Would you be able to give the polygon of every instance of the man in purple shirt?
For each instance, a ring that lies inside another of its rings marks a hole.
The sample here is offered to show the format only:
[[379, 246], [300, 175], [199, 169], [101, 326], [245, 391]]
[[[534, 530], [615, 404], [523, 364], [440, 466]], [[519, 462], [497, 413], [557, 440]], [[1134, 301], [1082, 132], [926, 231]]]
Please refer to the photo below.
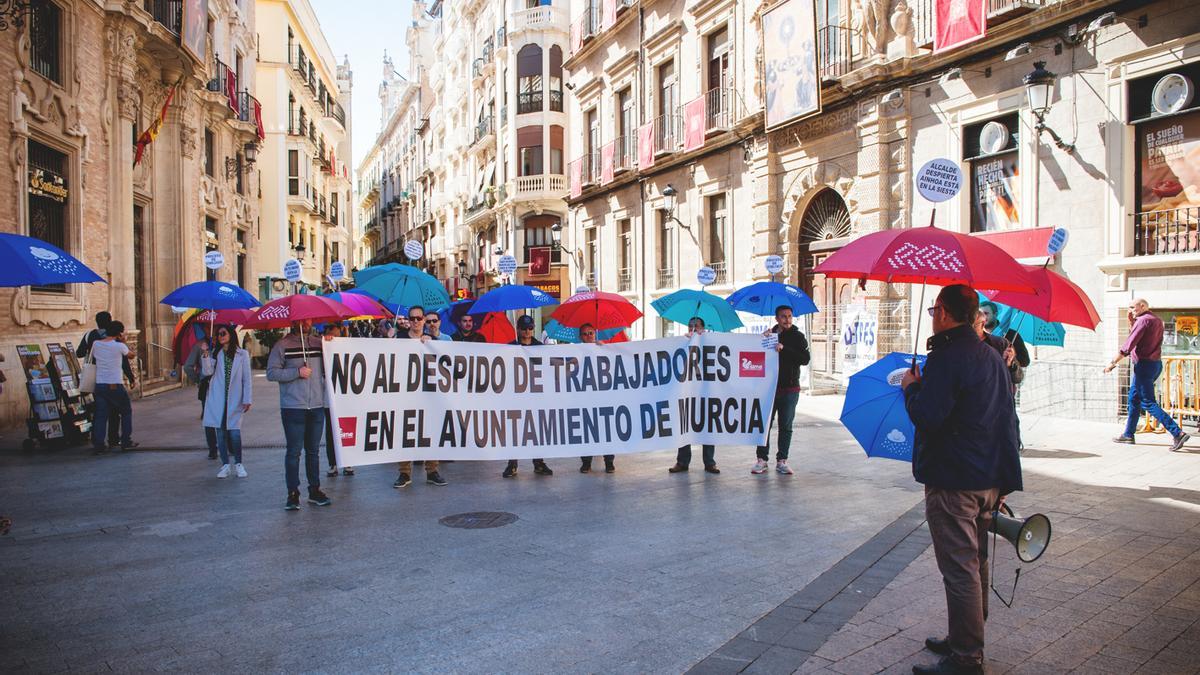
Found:
[[1133, 374], [1128, 397], [1128, 420], [1123, 434], [1113, 439], [1117, 443], [1133, 444], [1137, 424], [1143, 410], [1149, 412], [1173, 437], [1172, 451], [1179, 451], [1190, 438], [1177, 424], [1172, 417], [1160, 407], [1155, 398], [1154, 385], [1162, 370], [1161, 352], [1164, 330], [1163, 321], [1151, 312], [1147, 300], [1137, 299], [1130, 304], [1128, 317], [1131, 327], [1129, 337], [1104, 372], [1111, 372], [1124, 357], [1129, 356], [1133, 364]]

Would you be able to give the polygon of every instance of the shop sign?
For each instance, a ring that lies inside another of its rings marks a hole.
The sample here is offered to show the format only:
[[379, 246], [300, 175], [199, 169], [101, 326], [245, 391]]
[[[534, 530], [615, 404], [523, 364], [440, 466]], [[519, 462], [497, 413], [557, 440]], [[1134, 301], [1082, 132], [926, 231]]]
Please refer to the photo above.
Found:
[[65, 202], [69, 194], [64, 177], [42, 169], [31, 169], [29, 173], [29, 193], [36, 196], [46, 197], [59, 202]]
[[1139, 125], [1137, 139], [1140, 168], [1139, 212], [1160, 212], [1186, 208], [1200, 207], [1200, 115], [1191, 114], [1167, 118]]
[[1177, 316], [1175, 318], [1175, 327], [1177, 334], [1196, 335], [1200, 332], [1200, 317], [1194, 316]]
[[529, 283], [529, 285], [540, 290], [557, 299], [561, 297], [561, 283], [557, 280], [552, 281], [536, 282]]

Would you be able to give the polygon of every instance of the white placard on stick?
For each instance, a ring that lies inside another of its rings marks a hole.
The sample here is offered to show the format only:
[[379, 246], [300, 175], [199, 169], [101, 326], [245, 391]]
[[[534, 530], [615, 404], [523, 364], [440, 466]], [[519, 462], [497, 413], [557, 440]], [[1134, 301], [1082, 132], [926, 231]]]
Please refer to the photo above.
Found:
[[514, 256], [506, 254], [500, 257], [497, 264], [497, 267], [500, 273], [504, 275], [511, 275], [515, 273], [517, 267], [517, 263]]
[[424, 246], [420, 241], [414, 240], [410, 240], [404, 244], [404, 253], [407, 258], [414, 261], [420, 259], [424, 254]]
[[302, 270], [300, 262], [296, 259], [293, 258], [286, 261], [283, 267], [284, 276], [287, 281], [295, 283], [295, 282], [299, 281], [302, 275]]
[[1047, 251], [1048, 255], [1053, 256], [1061, 252], [1065, 247], [1069, 239], [1069, 231], [1065, 228], [1060, 227], [1054, 229], [1047, 243]]
[[926, 162], [918, 172], [916, 178], [916, 187], [920, 195], [928, 201], [938, 203], [951, 199], [961, 190], [962, 180], [962, 172], [954, 161], [943, 158], [938, 158]]
[[346, 272], [344, 263], [340, 261], [334, 261], [331, 265], [328, 277], [335, 283], [340, 282], [346, 278]]
[[204, 264], [207, 269], [216, 270], [224, 266], [224, 259], [223, 254], [219, 251], [207, 251], [204, 256]]
[[784, 262], [782, 257], [777, 255], [769, 255], [765, 260], [765, 267], [769, 274], [774, 275], [781, 273], [784, 268]]
[[697, 281], [703, 286], [707, 286], [714, 283], [716, 279], [716, 272], [711, 266], [704, 266], [697, 271]]

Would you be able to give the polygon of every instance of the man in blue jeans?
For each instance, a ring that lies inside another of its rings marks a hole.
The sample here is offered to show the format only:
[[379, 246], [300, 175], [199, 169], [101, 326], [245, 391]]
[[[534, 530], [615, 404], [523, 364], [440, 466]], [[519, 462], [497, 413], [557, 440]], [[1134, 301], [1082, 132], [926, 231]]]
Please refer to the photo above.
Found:
[[[779, 367], [776, 394], [771, 414], [772, 422], [778, 417], [778, 448], [776, 454], [776, 471], [783, 475], [791, 475], [795, 473], [787, 464], [792, 434], [792, 428], [800, 391], [799, 380], [800, 368], [809, 363], [809, 353], [806, 338], [793, 323], [794, 317], [792, 307], [782, 304], [775, 311], [777, 325], [764, 335], [774, 334], [779, 336], [775, 348], [779, 355]], [[757, 447], [757, 460], [750, 473], [757, 475], [765, 473], [769, 466], [769, 438], [767, 444]], [[771, 432], [769, 421], [767, 431]]]
[[132, 412], [130, 399], [124, 384], [123, 365], [133, 355], [123, 340], [124, 325], [119, 321], [110, 321], [102, 337], [95, 338], [90, 347], [90, 354], [95, 363], [96, 381], [93, 397], [95, 405], [95, 416], [92, 428], [92, 441], [95, 455], [104, 453], [108, 450], [107, 435], [109, 418], [118, 414], [121, 420], [120, 447], [122, 451], [132, 449], [138, 445], [131, 440], [132, 426]]
[[268, 358], [267, 379], [279, 383], [281, 415], [287, 449], [285, 463], [285, 475], [288, 493], [285, 510], [299, 510], [299, 461], [301, 450], [304, 451], [309, 504], [328, 506], [332, 502], [320, 489], [320, 464], [319, 451], [325, 423], [325, 387], [321, 352], [322, 339], [312, 334], [311, 321], [294, 322], [291, 332], [275, 344]]
[[1125, 343], [1103, 372], [1110, 373], [1124, 357], [1129, 356], [1133, 363], [1133, 371], [1128, 398], [1128, 418], [1123, 434], [1113, 439], [1117, 443], [1134, 444], [1136, 428], [1143, 411], [1149, 412], [1173, 438], [1172, 451], [1180, 451], [1191, 436], [1183, 431], [1169, 414], [1160, 407], [1155, 398], [1154, 385], [1162, 371], [1161, 352], [1164, 330], [1163, 321], [1151, 312], [1148, 302], [1143, 299], [1136, 299], [1130, 304], [1127, 318], [1131, 325], [1130, 333]]

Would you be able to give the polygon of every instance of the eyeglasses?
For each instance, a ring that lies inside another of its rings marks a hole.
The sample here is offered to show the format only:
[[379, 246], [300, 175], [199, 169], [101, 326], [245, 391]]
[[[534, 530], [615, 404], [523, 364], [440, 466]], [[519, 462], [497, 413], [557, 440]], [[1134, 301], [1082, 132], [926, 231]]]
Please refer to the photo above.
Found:
[[935, 313], [935, 310], [937, 310], [939, 306], [935, 305], [928, 308], [927, 307], [927, 312], [930, 317], [934, 317]]
[[425, 317], [423, 316], [409, 316], [408, 319], [410, 321], [424, 321]]
[[429, 317], [427, 320], [432, 323], [437, 323], [441, 321], [438, 317], [434, 316], [435, 317]]

